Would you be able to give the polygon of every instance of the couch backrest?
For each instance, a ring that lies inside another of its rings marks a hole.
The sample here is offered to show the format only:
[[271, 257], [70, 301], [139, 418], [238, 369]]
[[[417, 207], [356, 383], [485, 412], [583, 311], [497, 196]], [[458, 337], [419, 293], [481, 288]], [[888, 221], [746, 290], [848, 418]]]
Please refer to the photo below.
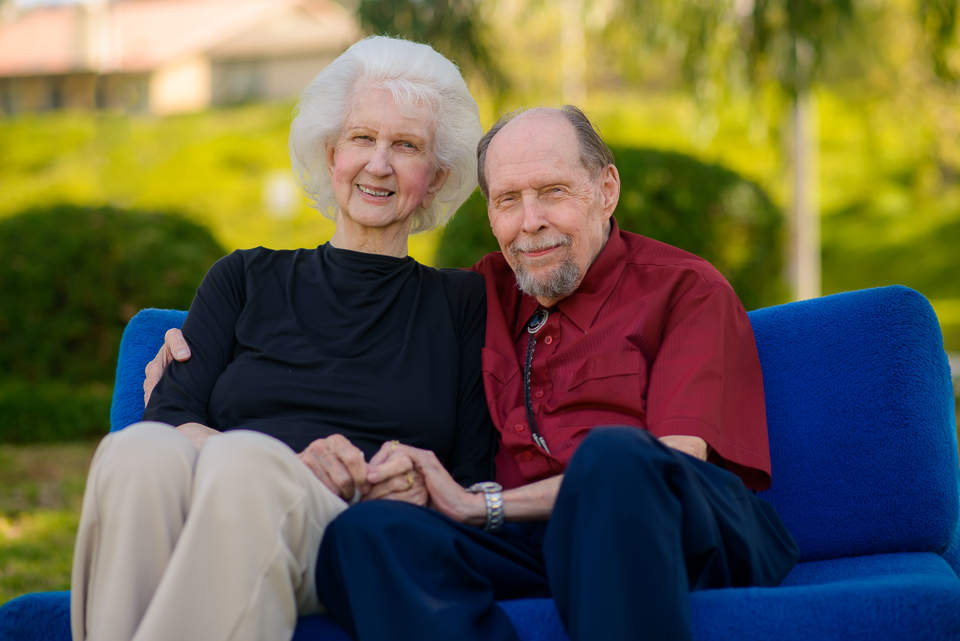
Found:
[[762, 495], [773, 504], [800, 546], [801, 561], [901, 551], [935, 551], [948, 545], [956, 532], [958, 513], [958, 460], [954, 406], [949, 369], [937, 320], [928, 302], [919, 293], [904, 287], [895, 286], [834, 295], [750, 312], [762, 365], [773, 471], [773, 486]]

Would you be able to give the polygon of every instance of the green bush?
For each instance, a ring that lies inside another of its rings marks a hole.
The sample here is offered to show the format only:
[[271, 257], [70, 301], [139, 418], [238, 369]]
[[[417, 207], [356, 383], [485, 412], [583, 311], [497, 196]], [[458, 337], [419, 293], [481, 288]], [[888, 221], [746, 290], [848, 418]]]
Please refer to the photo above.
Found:
[[55, 380], [66, 383], [113, 382], [120, 339], [126, 323], [141, 307], [187, 308], [207, 268], [225, 253], [205, 228], [174, 215], [119, 210], [111, 207], [91, 208], [63, 205], [30, 210], [0, 222], [0, 352], [0, 376], [30, 382]]
[[[707, 259], [727, 278], [748, 310], [785, 302], [787, 294], [782, 278], [782, 259], [783, 215], [758, 185], [725, 168], [704, 163], [687, 155], [644, 149], [612, 147], [622, 182], [620, 200], [615, 215], [621, 228], [665, 242]], [[458, 212], [447, 228], [438, 248], [436, 259], [437, 266], [467, 266], [479, 260], [485, 253], [500, 249], [490, 231], [484, 201], [478, 190]]]
[[109, 431], [112, 388], [103, 383], [76, 385], [60, 382], [27, 383], [22, 381], [7, 380], [0, 383], [0, 443], [58, 442], [100, 438]]

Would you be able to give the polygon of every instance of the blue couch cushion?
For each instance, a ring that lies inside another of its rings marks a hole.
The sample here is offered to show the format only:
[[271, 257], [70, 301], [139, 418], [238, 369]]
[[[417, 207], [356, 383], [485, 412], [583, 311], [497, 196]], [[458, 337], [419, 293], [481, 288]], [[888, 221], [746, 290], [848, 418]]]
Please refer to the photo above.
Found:
[[70, 591], [27, 594], [7, 602], [0, 610], [0, 640], [7, 641], [71, 641], [70, 618]]
[[[71, 641], [70, 616], [70, 591], [28, 594], [9, 601], [0, 610], [0, 641]], [[300, 618], [292, 641], [350, 641], [349, 635], [328, 616], [317, 615]]]
[[[800, 575], [837, 579], [816, 585], [794, 584], [773, 588], [753, 588], [700, 591], [691, 594], [691, 623], [696, 641], [827, 641], [933, 639], [960, 639], [960, 583], [940, 557], [932, 554], [880, 555], [876, 558], [839, 560], [861, 566], [857, 569], [845, 564], [828, 570], [827, 566], [837, 561], [823, 561], [809, 573], [802, 569]], [[29, 594], [0, 607], [0, 639], [7, 641], [70, 641], [69, 616], [69, 592]], [[498, 603], [514, 624], [521, 641], [568, 641], [552, 599], [523, 599]], [[299, 619], [293, 641], [349, 641], [349, 637], [329, 616], [315, 615]], [[844, 574], [854, 569], [853, 578]]]
[[[942, 558], [932, 553], [886, 555], [800, 564], [781, 587], [710, 590], [691, 594], [691, 620], [694, 639], [698, 641], [823, 641], [935, 639], [960, 639], [960, 582]], [[551, 599], [525, 599], [500, 603], [524, 641], [567, 641], [568, 637], [562, 627]]]
[[945, 548], [954, 536], [958, 515], [958, 469], [956, 433], [947, 427], [953, 423], [952, 385], [937, 320], [927, 300], [911, 289], [895, 286], [837, 295], [750, 312], [762, 364], [774, 483], [763, 496], [772, 503], [799, 544], [801, 561], [904, 551], [933, 551]]
[[960, 639], [960, 581], [955, 577], [920, 574], [907, 574], [848, 580], [812, 586], [715, 590], [693, 593], [691, 600], [693, 637], [702, 641], [828, 641], [921, 640]]

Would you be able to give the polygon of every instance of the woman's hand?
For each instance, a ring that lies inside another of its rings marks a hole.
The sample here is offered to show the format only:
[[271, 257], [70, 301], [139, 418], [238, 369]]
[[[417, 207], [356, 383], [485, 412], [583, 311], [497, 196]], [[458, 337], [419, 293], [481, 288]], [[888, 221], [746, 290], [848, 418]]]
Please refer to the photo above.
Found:
[[385, 443], [368, 464], [368, 479], [372, 485], [370, 490], [361, 500], [384, 499], [402, 501], [426, 507], [429, 498], [423, 476], [415, 467], [409, 456], [398, 450], [400, 446], [399, 441], [390, 441]]
[[331, 491], [349, 503], [370, 491], [371, 484], [367, 479], [367, 466], [363, 452], [342, 435], [335, 434], [329, 437], [315, 440], [298, 456]]
[[145, 368], [145, 379], [143, 384], [144, 394], [144, 403], [146, 407], [153, 390], [162, 377], [167, 366], [174, 360], [182, 362], [188, 360], [192, 355], [180, 329], [172, 328], [165, 333], [165, 342], [154, 358]]
[[213, 429], [199, 423], [186, 423], [175, 428], [187, 437], [195, 447], [199, 451], [204, 442], [210, 437], [221, 434], [218, 430]]
[[[445, 515], [459, 522], [482, 527], [486, 522], [486, 507], [483, 495], [469, 493], [452, 478], [433, 452], [400, 444], [391, 452], [391, 457], [405, 456], [411, 460], [415, 470], [422, 475], [429, 497], [429, 505]], [[375, 484], [379, 481], [378, 469], [370, 473], [369, 479]]]

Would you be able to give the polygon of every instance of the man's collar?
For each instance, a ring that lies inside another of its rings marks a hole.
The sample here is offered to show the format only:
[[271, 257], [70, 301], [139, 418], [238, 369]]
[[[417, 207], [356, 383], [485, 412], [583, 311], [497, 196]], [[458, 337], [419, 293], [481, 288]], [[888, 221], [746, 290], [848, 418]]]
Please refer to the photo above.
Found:
[[[560, 300], [555, 307], [570, 319], [581, 331], [586, 332], [592, 324], [602, 306], [612, 292], [621, 275], [625, 265], [626, 245], [620, 235], [616, 219], [611, 216], [611, 228], [609, 238], [595, 260], [589, 267], [586, 275], [574, 293]], [[522, 294], [514, 332], [514, 340], [519, 337], [529, 319], [540, 305], [534, 296]]]

